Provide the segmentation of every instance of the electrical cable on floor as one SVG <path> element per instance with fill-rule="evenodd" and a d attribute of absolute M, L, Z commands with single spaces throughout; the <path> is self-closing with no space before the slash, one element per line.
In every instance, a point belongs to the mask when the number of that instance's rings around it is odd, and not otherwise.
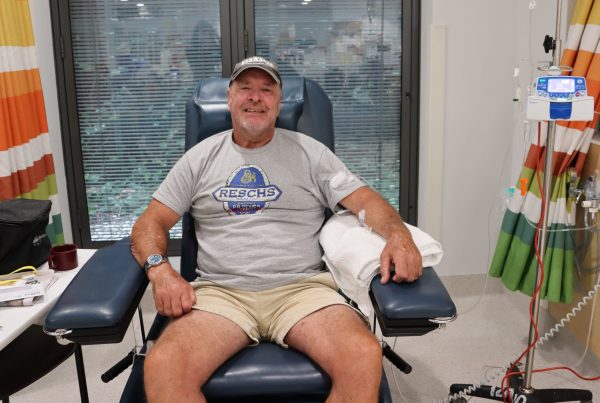
<path fill-rule="evenodd" d="M 391 362 L 390 363 L 390 368 L 392 372 L 392 375 L 394 379 L 397 390 L 400 395 L 402 399 L 405 403 L 409 403 L 405 397 L 402 393 L 397 378 L 395 369 L 398 369 L 393 366 Z M 396 351 L 395 350 L 396 344 L 398 338 L 396 337 L 392 346 L 392 350 Z"/>
<path fill-rule="evenodd" d="M 598 276 L 598 280 L 593 288 L 580 301 L 575 307 L 539 339 L 534 345 L 535 347 L 543 345 L 553 337 L 573 319 L 593 297 L 594 303 L 598 291 L 600 288 L 600 276 Z M 510 364 L 504 367 L 497 367 L 496 373 L 489 377 L 485 373 L 483 378 L 479 383 L 471 385 L 470 387 L 445 399 L 438 401 L 441 403 L 449 402 L 460 397 L 467 399 L 471 397 L 468 393 L 472 392 L 478 387 L 485 383 L 490 383 L 500 376 L 504 376 L 507 370 L 511 368 L 514 364 Z M 544 370 L 537 370 L 537 372 L 544 372 Z M 577 362 L 574 366 L 580 365 Z M 515 358 L 512 362 L 516 362 Z M 581 377 L 577 373 L 576 376 Z M 561 367 L 559 367 L 565 369 L 567 368 Z"/>
<path fill-rule="evenodd" d="M 535 347 L 541 346 L 551 338 L 555 336 L 561 329 L 565 327 L 567 323 L 573 319 L 597 292 L 600 288 L 600 283 L 597 283 L 580 301 L 575 307 L 552 328 L 548 331 L 536 342 Z M 460 392 L 454 394 L 444 399 L 438 400 L 438 403 L 447 403 L 461 397 L 466 399 L 472 396 L 467 394 L 473 391 L 485 383 L 490 383 L 499 377 L 504 375 L 508 369 L 512 367 L 512 363 L 502 367 L 498 367 L 498 370 L 490 377 L 485 377 L 478 382 L 472 385 Z M 511 361 L 512 362 L 516 362 L 516 359 Z"/>

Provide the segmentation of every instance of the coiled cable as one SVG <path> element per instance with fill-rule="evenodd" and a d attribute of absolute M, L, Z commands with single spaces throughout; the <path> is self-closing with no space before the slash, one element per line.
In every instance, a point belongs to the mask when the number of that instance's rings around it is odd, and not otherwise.
<path fill-rule="evenodd" d="M 535 347 L 542 345 L 553 337 L 573 319 L 594 296 L 600 287 L 600 275 L 598 280 L 591 290 L 580 300 L 575 307 L 548 331 L 535 343 Z M 472 392 L 485 383 L 490 383 L 500 376 L 505 374 L 507 370 L 511 368 L 514 364 L 510 364 L 503 367 L 499 367 L 495 373 L 488 377 L 484 377 L 479 383 L 474 384 L 463 390 L 450 396 L 446 399 L 438 400 L 439 403 L 447 403 L 460 398 L 468 399 L 470 391 Z"/>
<path fill-rule="evenodd" d="M 600 283 L 598 281 L 583 299 L 563 318 L 551 329 L 542 337 L 537 341 L 536 345 L 542 345 L 546 342 L 563 328 L 565 327 L 568 322 L 580 312 L 585 305 L 592 299 L 594 295 L 600 287 Z"/>

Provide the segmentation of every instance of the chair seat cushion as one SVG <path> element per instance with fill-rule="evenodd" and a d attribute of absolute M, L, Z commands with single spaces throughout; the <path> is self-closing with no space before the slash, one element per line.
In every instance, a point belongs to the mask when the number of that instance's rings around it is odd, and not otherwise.
<path fill-rule="evenodd" d="M 270 343 L 262 343 L 255 347 L 248 347 L 233 357 L 220 368 L 202 389 L 210 403 L 322 403 L 327 399 L 331 386 L 330 378 L 315 364 L 305 356 L 292 349 L 286 349 Z M 146 401 L 143 386 L 143 356 L 136 356 L 134 360 L 132 371 L 120 400 L 121 403 L 141 403 Z M 392 403 L 388 383 L 384 373 L 382 373 L 378 403 Z"/>
<path fill-rule="evenodd" d="M 234 356 L 216 371 L 208 383 L 204 386 L 203 391 L 209 399 L 225 399 L 238 398 L 242 396 L 252 397 L 287 396 L 312 396 L 325 398 L 328 394 L 331 387 L 330 379 L 314 362 L 304 355 L 292 349 L 287 349 L 271 343 L 261 343 L 256 346 L 246 348 Z"/>

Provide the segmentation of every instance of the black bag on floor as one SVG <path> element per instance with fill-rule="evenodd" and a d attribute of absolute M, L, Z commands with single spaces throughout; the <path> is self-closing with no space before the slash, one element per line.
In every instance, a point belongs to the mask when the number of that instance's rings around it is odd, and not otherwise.
<path fill-rule="evenodd" d="M 16 199 L 0 201 L 0 274 L 7 274 L 23 266 L 29 265 L 37 267 L 46 261 L 50 254 L 51 243 L 46 232 L 51 208 L 51 200 Z"/>

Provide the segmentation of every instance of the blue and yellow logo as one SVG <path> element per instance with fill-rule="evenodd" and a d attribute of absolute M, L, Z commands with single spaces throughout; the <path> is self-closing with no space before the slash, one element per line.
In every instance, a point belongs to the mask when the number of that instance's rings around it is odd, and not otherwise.
<path fill-rule="evenodd" d="M 225 186 L 218 189 L 212 194 L 216 201 L 222 202 L 225 210 L 234 215 L 251 214 L 259 213 L 263 210 L 268 207 L 270 202 L 275 201 L 281 196 L 282 192 L 277 186 L 270 184 L 267 176 L 261 168 L 255 165 L 244 165 L 235 170 L 228 179 Z"/>

